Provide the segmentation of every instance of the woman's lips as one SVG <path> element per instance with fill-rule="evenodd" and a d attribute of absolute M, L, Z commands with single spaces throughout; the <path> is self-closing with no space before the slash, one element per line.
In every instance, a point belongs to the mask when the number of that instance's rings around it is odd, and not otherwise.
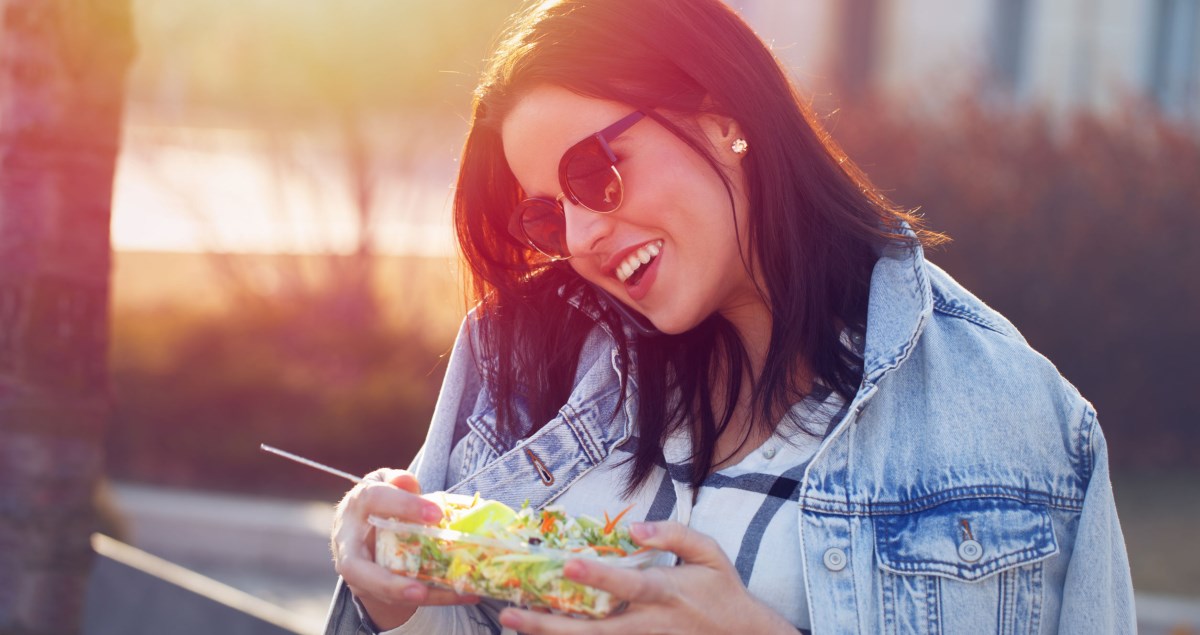
<path fill-rule="evenodd" d="M 640 277 L 631 278 L 624 283 L 626 291 L 631 299 L 635 301 L 640 301 L 648 294 L 651 286 L 655 280 L 664 254 L 661 253 L 647 264 L 643 266 L 644 272 L 640 272 Z M 636 278 L 636 283 L 630 282 Z"/>
<path fill-rule="evenodd" d="M 604 269 L 624 283 L 651 260 L 658 255 L 664 244 L 662 240 L 656 240 L 637 246 L 627 248 L 611 259 Z"/>

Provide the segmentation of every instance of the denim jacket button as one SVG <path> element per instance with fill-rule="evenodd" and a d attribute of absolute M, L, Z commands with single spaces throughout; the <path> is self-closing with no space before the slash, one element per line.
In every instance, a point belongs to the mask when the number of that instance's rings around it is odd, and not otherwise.
<path fill-rule="evenodd" d="M 843 570 L 847 563 L 847 555 L 841 548 L 830 548 L 824 553 L 823 562 L 827 569 L 834 572 Z"/>
<path fill-rule="evenodd" d="M 983 550 L 982 545 L 976 540 L 970 539 L 961 543 L 958 547 L 958 553 L 961 559 L 966 562 L 976 562 L 981 558 Z"/>

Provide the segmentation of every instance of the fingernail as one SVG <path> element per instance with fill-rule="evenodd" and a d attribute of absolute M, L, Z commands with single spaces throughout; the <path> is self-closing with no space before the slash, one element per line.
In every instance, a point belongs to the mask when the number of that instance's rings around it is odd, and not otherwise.
<path fill-rule="evenodd" d="M 427 505 L 423 507 L 422 516 L 426 522 L 432 523 L 440 521 L 443 517 L 443 513 L 440 507 L 433 505 Z"/>
<path fill-rule="evenodd" d="M 521 617 L 517 612 L 511 609 L 505 609 L 500 614 L 500 621 L 503 626 L 516 630 L 520 630 L 522 621 Z"/>
<path fill-rule="evenodd" d="M 586 576 L 587 571 L 584 563 L 576 560 L 569 560 L 564 566 L 563 572 L 565 577 L 577 581 L 582 581 Z"/>
<path fill-rule="evenodd" d="M 630 532 L 633 538 L 639 542 L 652 538 L 656 532 L 656 528 L 654 524 L 642 522 L 633 522 L 630 527 Z"/>
<path fill-rule="evenodd" d="M 407 588 L 403 591 L 404 598 L 410 601 L 419 601 L 423 598 L 424 590 L 418 585 L 414 585 Z"/>

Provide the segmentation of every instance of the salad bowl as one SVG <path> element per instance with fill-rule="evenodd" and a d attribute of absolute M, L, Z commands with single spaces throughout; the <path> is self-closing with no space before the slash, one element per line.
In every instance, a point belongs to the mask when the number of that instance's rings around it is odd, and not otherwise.
<path fill-rule="evenodd" d="M 477 595 L 581 617 L 600 618 L 622 609 L 624 604 L 607 592 L 565 578 L 562 566 L 570 559 L 593 559 L 610 566 L 638 569 L 664 563 L 666 552 L 637 547 L 620 521 L 624 513 L 602 520 L 586 516 L 568 517 L 562 508 L 552 506 L 537 510 L 525 506 L 516 511 L 498 502 L 458 495 L 438 493 L 424 496 L 442 506 L 444 519 L 436 525 L 422 525 L 373 516 L 368 519 L 376 531 L 375 562 L 395 573 L 462 594 Z"/>

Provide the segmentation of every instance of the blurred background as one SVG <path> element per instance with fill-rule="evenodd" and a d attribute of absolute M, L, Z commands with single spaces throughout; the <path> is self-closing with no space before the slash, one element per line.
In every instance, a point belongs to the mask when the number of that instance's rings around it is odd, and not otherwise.
<path fill-rule="evenodd" d="M 114 412 L 106 432 L 108 534 L 298 615 L 302 632 L 318 631 L 334 579 L 324 544 L 331 507 L 349 484 L 258 451 L 259 442 L 276 445 L 351 472 L 408 464 L 423 438 L 455 330 L 467 307 L 453 246 L 448 202 L 474 83 L 501 24 L 520 3 L 513 0 L 382 1 L 262 0 L 132 0 L 137 54 L 130 71 L 113 201 L 110 361 Z M 1141 607 L 1146 607 L 1145 632 L 1195 632 L 1200 595 L 1200 551 L 1193 540 L 1200 515 L 1200 277 L 1200 66 L 1200 1 L 1185 0 L 730 0 L 775 48 L 833 135 L 895 202 L 921 210 L 930 225 L 954 240 L 928 256 L 1006 316 L 1096 405 L 1108 440 L 1116 492 Z"/>

